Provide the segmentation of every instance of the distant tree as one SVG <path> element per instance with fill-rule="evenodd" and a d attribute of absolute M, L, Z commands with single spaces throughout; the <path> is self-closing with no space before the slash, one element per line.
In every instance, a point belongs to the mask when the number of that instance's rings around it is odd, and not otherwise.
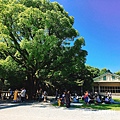
<path fill-rule="evenodd" d="M 115 73 L 115 74 L 120 75 L 120 71 L 116 72 Z"/>
<path fill-rule="evenodd" d="M 91 73 L 91 77 L 94 78 L 99 76 L 100 74 L 100 69 L 98 68 L 93 67 L 88 65 L 86 65 L 86 67 Z"/>
<path fill-rule="evenodd" d="M 98 77 L 100 74 L 100 70 L 97 68 L 87 65 L 86 66 L 84 70 L 83 70 L 81 74 L 83 78 L 82 78 L 84 82 L 83 87 L 83 91 L 89 90 L 87 91 L 92 91 L 93 83 L 93 78 Z M 83 76 L 83 74 L 84 74 L 84 75 Z"/>
<path fill-rule="evenodd" d="M 100 70 L 100 75 L 101 75 L 107 72 L 107 70 L 108 69 L 104 68 Z"/>

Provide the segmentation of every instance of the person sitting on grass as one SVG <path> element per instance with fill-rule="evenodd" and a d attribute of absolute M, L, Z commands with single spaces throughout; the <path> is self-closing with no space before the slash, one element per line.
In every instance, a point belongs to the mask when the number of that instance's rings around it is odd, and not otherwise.
<path fill-rule="evenodd" d="M 106 104 L 110 104 L 110 102 L 107 96 L 105 96 L 104 104 L 105 103 Z"/>
<path fill-rule="evenodd" d="M 73 97 L 73 101 L 74 103 L 78 103 L 79 102 L 79 98 L 77 94 L 75 92 L 75 96 Z"/>
<path fill-rule="evenodd" d="M 89 94 L 88 96 L 88 100 L 89 104 L 95 103 L 94 102 L 94 98 L 92 94 Z"/>
<path fill-rule="evenodd" d="M 120 102 L 117 102 L 112 99 L 112 97 L 109 97 L 109 100 L 111 104 L 120 104 Z"/>
<path fill-rule="evenodd" d="M 99 96 L 96 96 L 96 100 L 95 100 L 97 104 L 102 103 L 102 101 L 101 101 Z"/>
<path fill-rule="evenodd" d="M 78 101 L 80 100 L 75 97 L 75 96 L 73 98 L 73 102 L 76 103 L 80 102 Z"/>

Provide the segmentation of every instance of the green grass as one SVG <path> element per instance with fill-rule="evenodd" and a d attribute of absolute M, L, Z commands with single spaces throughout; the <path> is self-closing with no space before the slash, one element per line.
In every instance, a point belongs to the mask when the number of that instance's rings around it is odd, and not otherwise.
<path fill-rule="evenodd" d="M 99 105 L 92 104 L 88 105 L 84 104 L 81 106 L 73 106 L 71 107 L 80 108 L 84 108 L 96 110 L 120 110 L 120 104 L 97 104 Z"/>
<path fill-rule="evenodd" d="M 79 100 L 81 101 L 79 102 L 84 104 L 80 106 L 75 106 L 75 105 L 70 107 L 75 108 L 86 109 L 97 110 L 115 110 L 120 111 L 120 104 L 92 104 L 86 105 L 84 102 L 84 101 Z M 113 100 L 116 100 L 114 101 L 120 102 L 120 98 L 118 99 L 118 98 Z M 59 106 L 57 104 L 53 104 L 53 106 Z M 60 107 L 66 107 L 64 106 L 66 105 L 62 106 Z"/>
<path fill-rule="evenodd" d="M 114 98 L 114 101 L 119 102 L 120 102 L 120 98 Z"/>

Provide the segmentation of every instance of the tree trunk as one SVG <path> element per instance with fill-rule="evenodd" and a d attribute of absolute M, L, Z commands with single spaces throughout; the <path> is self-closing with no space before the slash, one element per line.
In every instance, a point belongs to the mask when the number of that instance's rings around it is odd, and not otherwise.
<path fill-rule="evenodd" d="M 33 76 L 35 75 L 31 74 L 32 75 L 29 74 L 27 78 L 28 78 L 27 81 L 27 83 L 26 88 L 27 86 L 26 90 L 27 88 L 28 99 L 33 99 L 33 98 L 35 95 L 35 90 L 34 81 L 35 81 Z"/>

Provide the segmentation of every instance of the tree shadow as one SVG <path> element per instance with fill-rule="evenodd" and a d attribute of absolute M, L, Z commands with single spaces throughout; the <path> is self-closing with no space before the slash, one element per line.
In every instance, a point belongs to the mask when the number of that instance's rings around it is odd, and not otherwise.
<path fill-rule="evenodd" d="M 1 101 L 3 102 L 0 101 L 0 110 L 10 108 L 22 106 L 32 105 L 32 102 L 25 102 L 21 103 L 19 102 L 13 103 L 15 102 L 3 101 L 5 102 Z"/>

